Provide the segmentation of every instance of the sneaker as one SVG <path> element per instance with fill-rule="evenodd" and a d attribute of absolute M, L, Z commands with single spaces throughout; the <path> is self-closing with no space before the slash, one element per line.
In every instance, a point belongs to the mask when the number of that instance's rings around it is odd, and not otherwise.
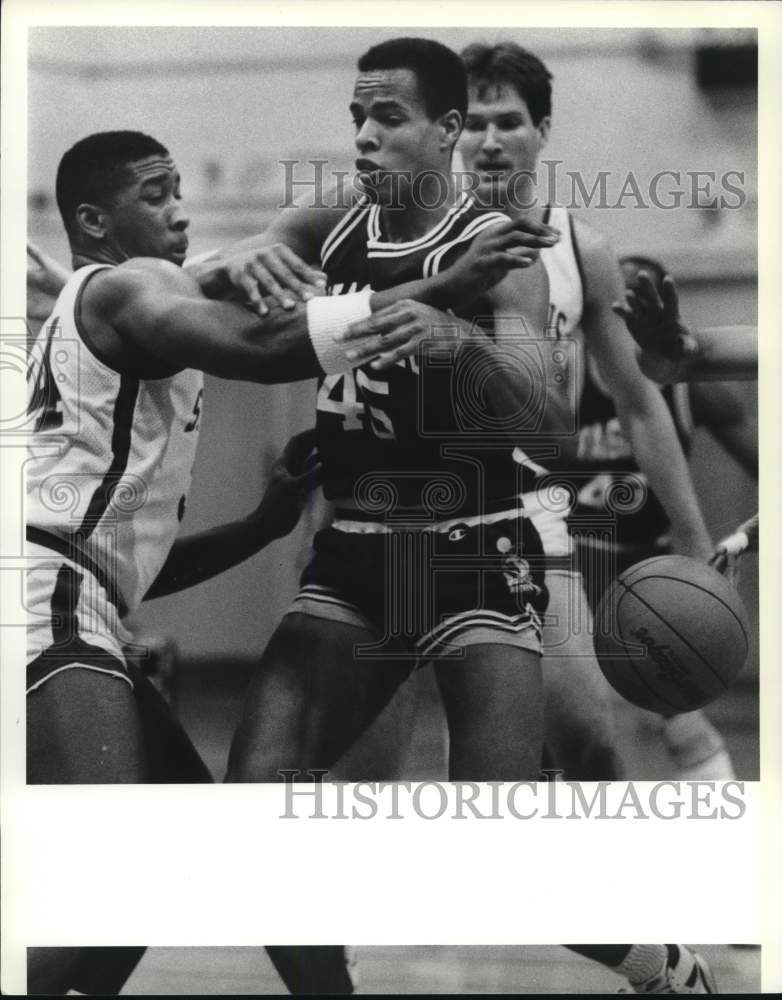
<path fill-rule="evenodd" d="M 659 994 L 714 994 L 718 992 L 715 980 L 705 959 L 700 955 L 682 945 L 668 945 L 668 961 L 663 972 L 641 984 L 633 984 L 634 993 Z"/>

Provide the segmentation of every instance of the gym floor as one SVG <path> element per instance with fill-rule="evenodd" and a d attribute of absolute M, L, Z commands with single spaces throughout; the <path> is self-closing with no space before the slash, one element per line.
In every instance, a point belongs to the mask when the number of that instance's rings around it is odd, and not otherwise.
<path fill-rule="evenodd" d="M 617 992 L 627 982 L 601 966 L 576 955 L 557 945 L 539 946 L 466 946 L 364 947 L 357 949 L 359 992 L 369 994 L 513 994 L 556 993 L 600 994 Z M 234 995 L 273 994 L 285 989 L 262 948 L 224 948 L 150 948 L 125 986 L 123 995 Z M 697 949 L 707 958 L 722 993 L 754 993 L 760 991 L 760 948 L 697 945 Z"/>

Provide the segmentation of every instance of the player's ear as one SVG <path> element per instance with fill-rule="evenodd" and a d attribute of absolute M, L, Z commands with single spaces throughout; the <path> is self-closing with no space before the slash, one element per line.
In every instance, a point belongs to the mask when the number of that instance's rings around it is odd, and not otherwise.
<path fill-rule="evenodd" d="M 99 206 L 87 203 L 81 203 L 76 210 L 76 219 L 80 230 L 86 235 L 94 239 L 101 239 L 105 237 L 107 229 L 106 224 L 107 220 L 105 210 Z"/>
<path fill-rule="evenodd" d="M 536 126 L 540 137 L 539 150 L 541 150 L 546 146 L 550 134 L 551 122 L 550 116 L 545 116 L 540 120 Z"/>
<path fill-rule="evenodd" d="M 452 109 L 440 117 L 440 126 L 442 139 L 441 144 L 441 149 L 453 148 L 461 133 L 464 122 L 461 114 L 457 109 Z"/>

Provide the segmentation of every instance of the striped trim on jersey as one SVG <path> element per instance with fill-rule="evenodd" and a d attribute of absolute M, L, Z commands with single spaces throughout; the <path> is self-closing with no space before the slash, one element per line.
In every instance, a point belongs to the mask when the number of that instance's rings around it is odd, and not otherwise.
<path fill-rule="evenodd" d="M 436 226 L 422 236 L 412 241 L 396 243 L 381 240 L 380 221 L 380 205 L 372 205 L 368 227 L 367 257 L 371 259 L 388 259 L 404 256 L 427 247 L 436 243 L 452 229 L 463 215 L 470 211 L 474 205 L 473 201 L 466 192 L 460 198 Z"/>
<path fill-rule="evenodd" d="M 321 264 L 325 265 L 333 253 L 359 224 L 371 209 L 371 204 L 368 198 L 362 197 L 345 215 L 324 240 L 321 250 Z"/>
<path fill-rule="evenodd" d="M 140 386 L 140 380 L 122 375 L 114 407 L 112 438 L 111 442 L 112 458 L 110 466 L 92 496 L 79 529 L 79 533 L 90 535 L 106 513 L 117 485 L 126 472 L 130 453 L 134 414 Z"/>
<path fill-rule="evenodd" d="M 45 530 L 31 525 L 26 525 L 26 540 L 31 543 L 51 550 L 69 560 L 93 575 L 97 581 L 104 590 L 109 601 L 117 610 L 120 616 L 126 616 L 127 608 L 119 593 L 116 585 L 98 564 L 85 553 L 79 546 L 79 535 L 73 536 L 67 539 L 55 535 Z"/>
<path fill-rule="evenodd" d="M 37 690 L 50 678 L 66 670 L 79 668 L 114 676 L 125 681 L 133 688 L 133 684 L 122 661 L 102 647 L 86 642 L 79 633 L 79 619 L 76 612 L 81 596 L 83 575 L 71 565 L 62 564 L 58 571 L 50 602 L 50 613 L 52 644 L 44 650 L 27 665 L 27 693 Z"/>
<path fill-rule="evenodd" d="M 491 213 L 480 217 L 471 222 L 458 237 L 440 246 L 431 252 L 424 261 L 423 270 L 424 277 L 430 277 L 438 273 L 442 259 L 449 250 L 460 243 L 470 241 L 485 230 L 508 220 L 501 213 Z"/>

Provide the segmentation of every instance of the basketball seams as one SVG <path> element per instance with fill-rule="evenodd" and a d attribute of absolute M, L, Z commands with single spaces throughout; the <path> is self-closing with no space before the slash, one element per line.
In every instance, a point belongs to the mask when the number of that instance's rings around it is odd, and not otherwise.
<path fill-rule="evenodd" d="M 642 582 L 649 580 L 664 580 L 668 582 L 679 582 L 707 594 L 724 607 L 732 616 L 736 621 L 740 628 L 744 637 L 747 650 L 749 652 L 749 637 L 742 621 L 736 614 L 731 605 L 727 604 L 723 599 L 707 588 L 689 580 L 670 576 L 644 576 Z"/>
<path fill-rule="evenodd" d="M 628 588 L 635 598 L 642 604 L 654 615 L 656 619 L 666 626 L 680 642 L 694 653 L 695 655 L 719 681 L 725 691 L 729 685 L 725 683 L 724 679 L 713 669 L 700 652 L 696 649 L 668 622 L 645 600 L 629 588 Z M 711 592 L 705 591 L 710 594 Z"/>
<path fill-rule="evenodd" d="M 634 656 L 625 652 L 626 661 L 632 665 L 634 675 L 641 685 L 648 690 L 654 699 L 667 705 L 679 714 L 682 710 L 679 706 L 667 698 L 657 690 L 648 682 Z M 622 601 L 628 594 L 637 598 L 633 590 L 622 581 L 617 579 L 614 583 L 620 585 L 624 591 L 615 603 L 616 619 L 617 627 L 619 624 L 619 611 Z M 625 644 L 629 644 L 622 634 L 621 641 Z M 655 617 L 661 620 L 655 611 Z M 646 606 L 646 602 L 640 601 Z M 641 642 L 636 645 L 643 645 Z"/>

